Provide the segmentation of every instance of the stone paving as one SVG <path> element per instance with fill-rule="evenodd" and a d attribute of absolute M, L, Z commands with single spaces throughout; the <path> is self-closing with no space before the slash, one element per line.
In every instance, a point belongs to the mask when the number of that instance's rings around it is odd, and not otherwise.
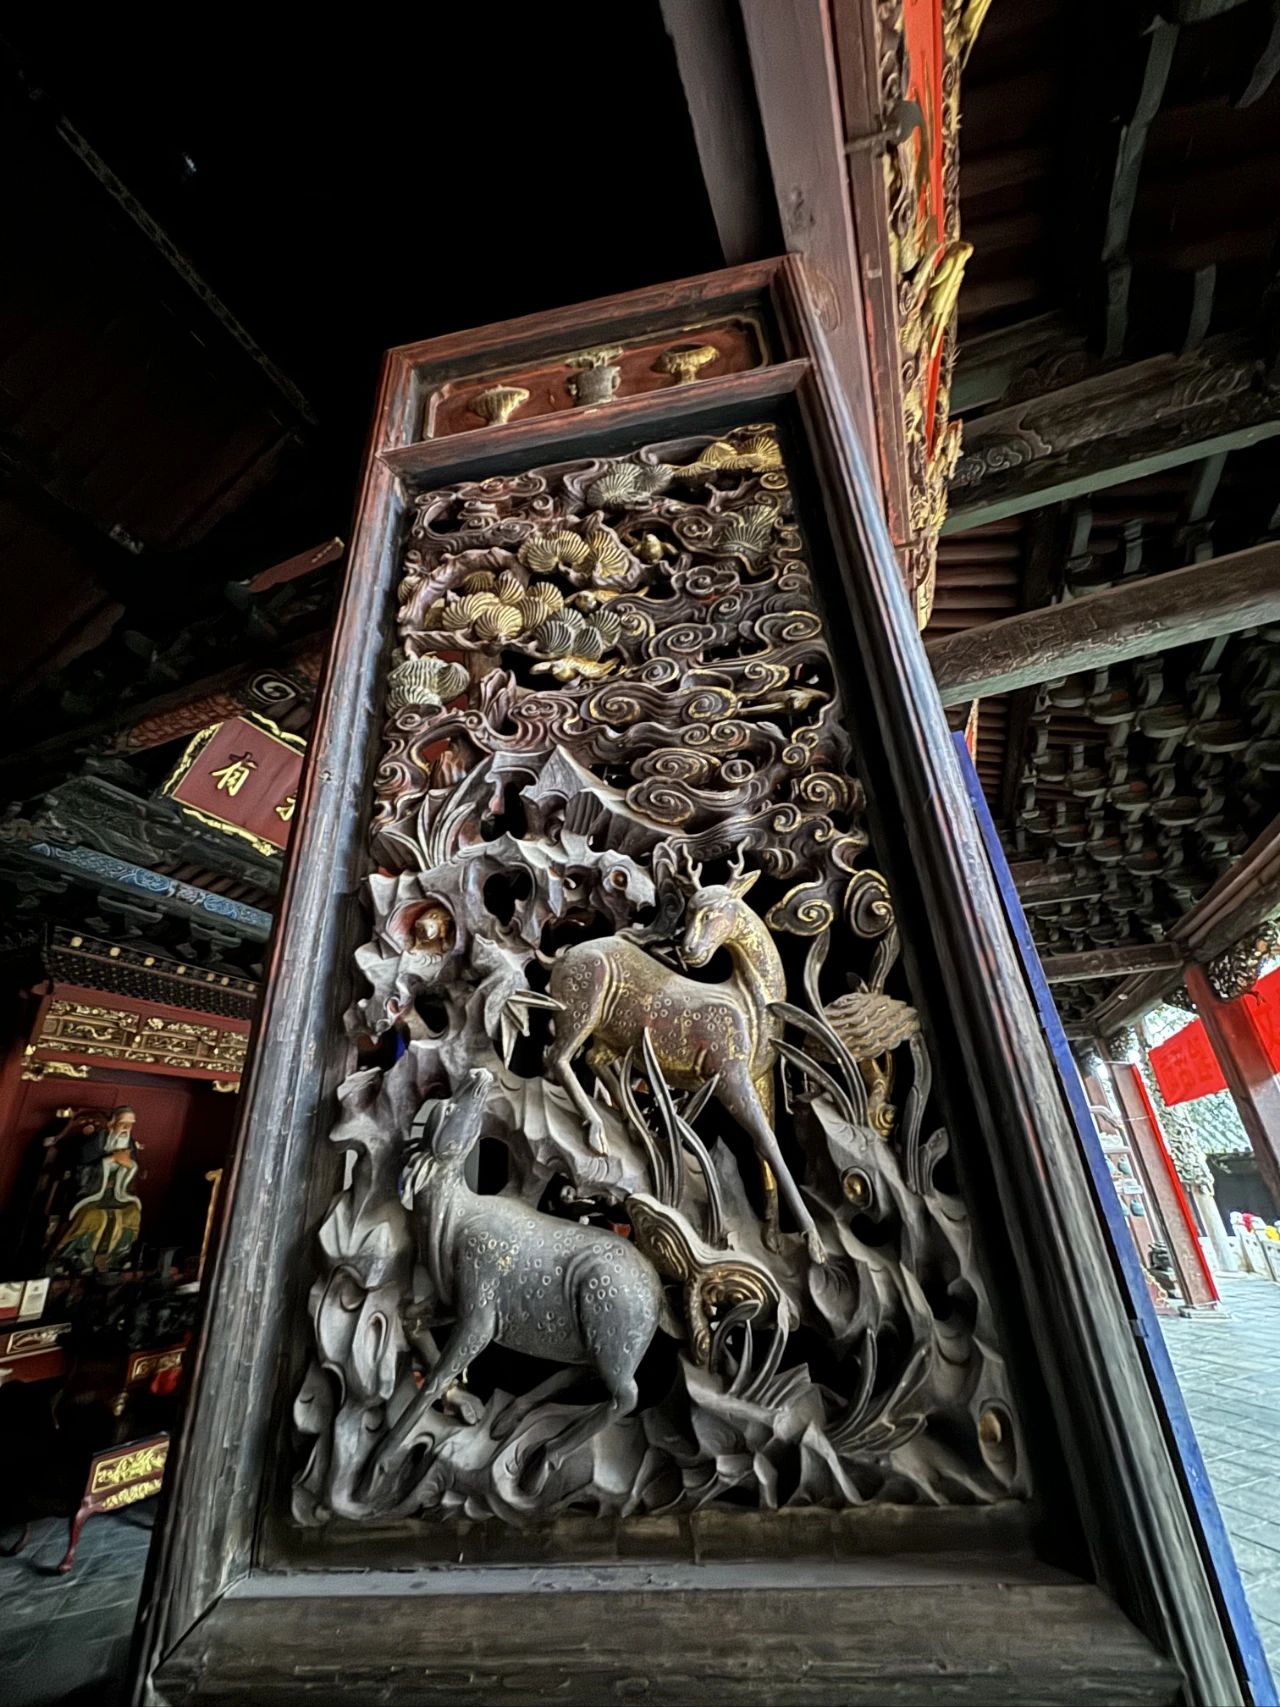
<path fill-rule="evenodd" d="M 1274 1676 L 1280 1681 L 1280 1478 L 1276 1477 L 1280 1447 L 1280 1286 L 1256 1276 L 1236 1276 L 1218 1280 L 1225 1313 L 1163 1320 L 1165 1338 L 1231 1541 L 1248 1597 Z"/>
<path fill-rule="evenodd" d="M 148 1548 L 154 1499 L 122 1512 L 91 1517 L 83 1529 L 73 1573 L 61 1578 L 53 1570 L 66 1549 L 68 1526 L 64 1518 L 44 1518 L 33 1523 L 30 1538 L 20 1554 L 0 1558 L 0 1602 L 4 1609 L 4 1636 L 0 1646 L 0 1701 L 7 1707 L 51 1707 L 55 1702 L 77 1707 L 118 1707 L 122 1701 L 132 1631 Z M 18 1531 L 10 1529 L 1 1539 L 12 1546 Z"/>
<path fill-rule="evenodd" d="M 1222 1281 L 1223 1315 L 1165 1320 L 1165 1336 L 1273 1671 L 1280 1675 L 1280 1478 L 1275 1474 L 1280 1437 L 1280 1287 L 1260 1278 L 1239 1276 Z M 116 1707 L 121 1700 L 131 1632 L 150 1536 L 151 1501 L 125 1512 L 90 1519 L 83 1532 L 74 1573 L 64 1578 L 52 1572 L 66 1544 L 66 1520 L 47 1518 L 34 1524 L 28 1545 L 14 1557 L 0 1557 L 0 1602 L 5 1608 L 5 1640 L 0 1646 L 0 1701 L 8 1707 L 51 1707 L 55 1703 Z"/>

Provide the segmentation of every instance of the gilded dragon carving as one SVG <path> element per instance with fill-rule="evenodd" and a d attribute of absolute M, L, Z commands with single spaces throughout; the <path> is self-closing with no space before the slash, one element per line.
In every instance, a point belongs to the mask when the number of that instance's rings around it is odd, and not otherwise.
<path fill-rule="evenodd" d="M 293 1412 L 306 1453 L 293 1498 L 300 1523 L 477 1516 L 522 1523 L 577 1509 L 618 1517 L 705 1505 L 990 1502 L 1023 1487 L 996 1334 L 933 1103 L 925 1037 L 899 962 L 897 923 L 885 879 L 873 868 L 840 695 L 775 430 L 751 427 L 419 493 L 406 546 L 371 835 L 370 937 L 355 953 L 361 984 L 347 1024 L 365 1060 L 341 1087 L 332 1143 L 346 1165 L 322 1226 L 311 1308 L 314 1355 Z M 997 1455 L 979 1425 L 992 1411 L 1009 1420 Z"/>

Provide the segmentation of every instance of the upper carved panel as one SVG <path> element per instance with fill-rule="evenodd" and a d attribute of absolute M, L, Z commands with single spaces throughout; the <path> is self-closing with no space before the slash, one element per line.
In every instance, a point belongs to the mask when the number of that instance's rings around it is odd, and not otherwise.
<path fill-rule="evenodd" d="M 320 1269 L 311 1295 L 315 1356 L 294 1410 L 310 1451 L 294 1497 L 300 1520 L 464 1515 L 523 1520 L 578 1509 L 616 1517 L 690 1506 L 985 1502 L 1021 1489 L 1013 1416 L 968 1227 L 931 1097 L 930 1057 L 901 979 L 894 907 L 869 852 L 833 666 L 774 429 L 760 426 L 433 491 L 418 498 L 406 555 L 373 825 L 372 936 L 356 953 L 363 986 L 348 1025 L 377 1055 L 343 1084 L 333 1142 L 349 1157 L 343 1186 L 320 1230 Z"/>
<path fill-rule="evenodd" d="M 435 438 L 577 408 L 590 407 L 710 377 L 719 378 L 756 368 L 768 359 L 763 325 L 752 315 L 738 315 L 652 335 L 563 352 L 519 365 L 447 379 L 428 392 L 420 436 Z"/>

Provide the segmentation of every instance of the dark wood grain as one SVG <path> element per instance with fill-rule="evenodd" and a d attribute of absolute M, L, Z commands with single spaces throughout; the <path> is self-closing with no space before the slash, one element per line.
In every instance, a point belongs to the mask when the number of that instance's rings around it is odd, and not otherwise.
<path fill-rule="evenodd" d="M 395 477 L 422 483 L 447 483 L 479 458 L 499 458 L 494 467 L 513 468 L 534 465 L 568 437 L 592 435 L 602 452 L 658 432 L 672 437 L 728 410 L 748 405 L 764 410 L 794 391 L 808 367 L 802 358 L 720 378 L 707 378 L 681 387 L 658 391 L 564 414 L 550 414 L 444 438 L 419 441 L 383 453 L 382 460 Z"/>
<path fill-rule="evenodd" d="M 316 1700 L 450 1707 L 455 1703 L 566 1704 L 585 1707 L 616 1700 L 719 1704 L 813 1703 L 815 1707 L 846 1707 L 850 1704 L 1057 1703 L 1158 1704 L 1178 1700 L 1179 1679 L 1094 1587 L 974 1574 L 957 1582 L 909 1566 L 872 1573 L 808 1585 L 700 1586 L 698 1578 L 719 1575 L 694 1568 L 682 1586 L 648 1591 L 604 1572 L 545 1574 L 534 1584 L 521 1572 L 488 1575 L 488 1592 L 362 1593 L 357 1582 L 336 1592 L 301 1583 L 283 1618 L 280 1597 L 239 1592 L 225 1599 L 157 1679 L 162 1699 L 174 1703 L 294 1703 L 305 1693 Z"/>
<path fill-rule="evenodd" d="M 396 517 L 391 476 L 371 456 L 327 673 L 319 704 L 267 969 L 264 1004 L 251 1041 L 250 1068 L 241 1087 L 240 1118 L 225 1184 L 227 1211 L 202 1331 L 187 1371 L 194 1396 L 170 1459 L 162 1501 L 172 1520 L 162 1520 L 150 1563 L 136 1640 L 140 1678 L 197 1621 L 235 1578 L 249 1569 L 274 1407 L 273 1372 L 307 1276 L 299 1260 L 317 1110 L 331 1097 L 345 1050 L 333 1045 L 342 1035 L 334 969 L 348 942 L 368 809 L 363 794 L 370 744 L 378 728 L 377 674 L 387 639 L 375 613 L 392 586 Z M 406 402 L 403 372 L 393 357 L 386 365 L 375 420 L 375 444 L 400 426 Z"/>
<path fill-rule="evenodd" d="M 733 266 L 778 252 L 782 247 L 768 182 L 760 124 L 736 0 L 661 0 L 662 19 L 673 44 L 706 189 L 726 265 Z"/>
<path fill-rule="evenodd" d="M 905 466 L 885 466 L 879 454 L 872 373 L 858 251 L 849 196 L 844 129 L 830 12 L 825 0 L 742 0 L 742 11 L 785 247 L 804 256 L 811 270 L 822 326 L 831 337 L 836 371 L 874 475 L 877 508 L 885 507 L 898 541 L 909 537 Z"/>
<path fill-rule="evenodd" d="M 932 641 L 926 648 L 943 705 L 950 706 L 1168 650 L 1187 644 L 1280 620 L 1280 541 L 1268 541 L 1242 551 L 1154 577 L 1122 583 L 1105 590 Z"/>
<path fill-rule="evenodd" d="M 1183 951 L 1174 943 L 1128 945 L 1054 956 L 1041 961 L 1047 983 L 1058 984 L 1128 976 L 1137 973 L 1180 970 L 1184 961 Z"/>

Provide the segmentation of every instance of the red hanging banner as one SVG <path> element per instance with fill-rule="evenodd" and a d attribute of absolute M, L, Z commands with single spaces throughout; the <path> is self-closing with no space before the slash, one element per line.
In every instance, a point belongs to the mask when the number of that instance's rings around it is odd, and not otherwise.
<path fill-rule="evenodd" d="M 1195 1019 L 1173 1037 L 1149 1050 L 1149 1059 L 1165 1103 L 1172 1106 L 1228 1088 L 1201 1020 Z"/>

